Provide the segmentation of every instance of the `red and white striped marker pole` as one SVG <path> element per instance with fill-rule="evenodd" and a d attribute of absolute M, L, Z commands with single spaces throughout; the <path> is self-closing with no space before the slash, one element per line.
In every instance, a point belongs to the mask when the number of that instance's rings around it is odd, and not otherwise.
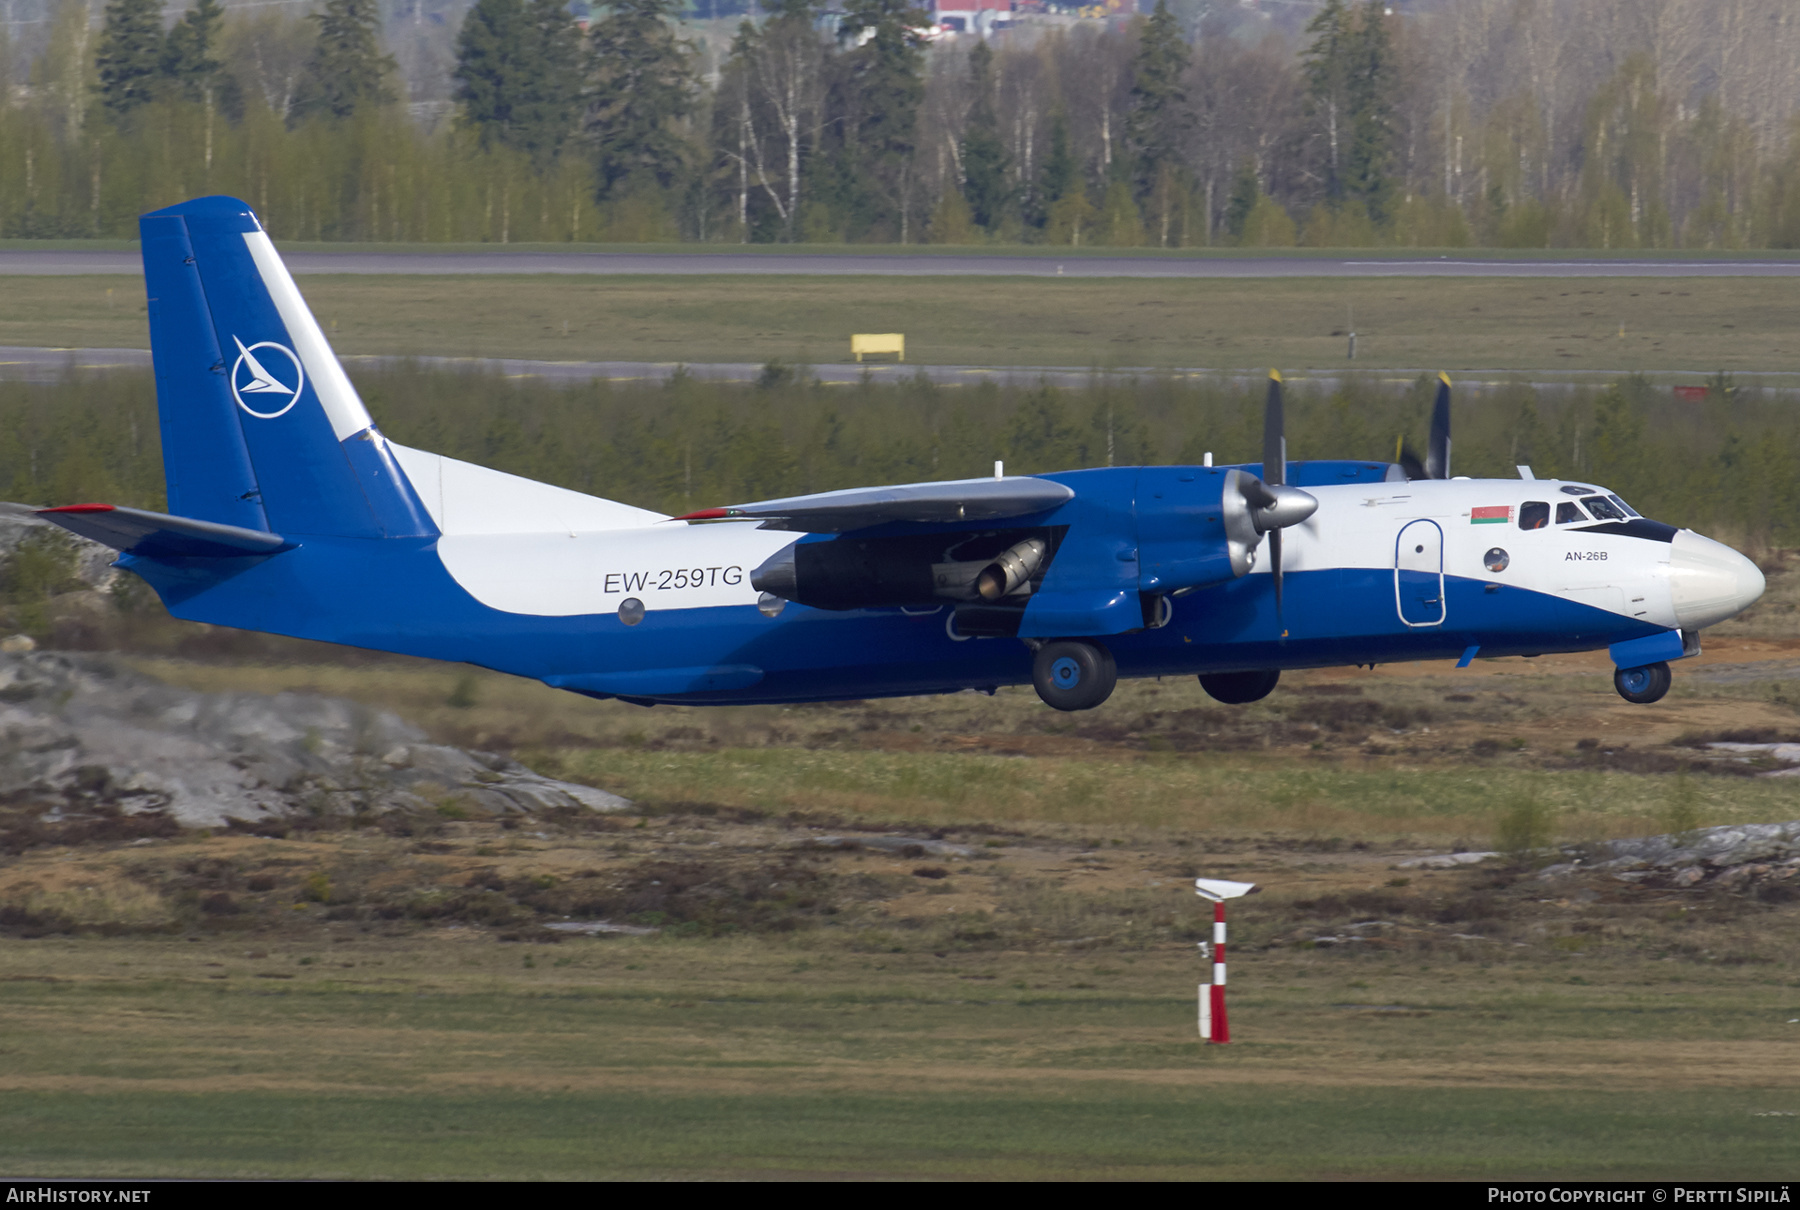
<path fill-rule="evenodd" d="M 1226 925 L 1225 900 L 1242 896 L 1259 889 L 1256 884 L 1207 879 L 1196 879 L 1196 893 L 1214 904 L 1212 952 L 1212 982 L 1199 984 L 1199 1030 L 1201 1038 L 1208 1043 L 1229 1044 L 1230 1036 L 1225 1000 L 1226 972 Z"/>

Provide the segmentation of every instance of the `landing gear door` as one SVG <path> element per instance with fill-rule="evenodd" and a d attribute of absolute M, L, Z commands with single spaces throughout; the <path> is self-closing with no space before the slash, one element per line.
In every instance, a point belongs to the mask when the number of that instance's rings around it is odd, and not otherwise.
<path fill-rule="evenodd" d="M 1443 562 L 1444 534 L 1435 521 L 1421 519 L 1410 522 L 1401 529 L 1395 547 L 1395 589 L 1397 609 L 1401 621 L 1411 629 L 1442 625 L 1446 618 L 1446 607 Z"/>

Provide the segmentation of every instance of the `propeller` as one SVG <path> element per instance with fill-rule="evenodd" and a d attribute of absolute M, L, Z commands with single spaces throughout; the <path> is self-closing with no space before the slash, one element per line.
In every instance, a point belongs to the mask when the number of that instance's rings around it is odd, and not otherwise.
<path fill-rule="evenodd" d="M 1283 602 L 1282 529 L 1306 521 L 1318 509 L 1318 498 L 1303 490 L 1286 484 L 1287 464 L 1281 375 L 1271 370 L 1265 409 L 1262 478 L 1234 469 L 1228 470 L 1222 501 L 1234 574 L 1245 575 L 1254 564 L 1256 550 L 1264 537 L 1268 537 L 1278 614 Z"/>
<path fill-rule="evenodd" d="M 1439 384 L 1432 411 L 1427 453 L 1422 463 L 1415 451 L 1405 444 L 1404 439 L 1397 439 L 1395 459 L 1408 480 L 1433 479 L 1441 480 L 1450 478 L 1451 446 L 1451 383 L 1446 373 L 1439 373 Z"/>
<path fill-rule="evenodd" d="M 1279 371 L 1271 369 L 1264 418 L 1262 480 L 1267 487 L 1276 488 L 1285 487 L 1287 463 L 1282 381 Z M 1267 531 L 1278 619 L 1281 615 L 1283 600 L 1282 532 L 1279 526 Z"/>
<path fill-rule="evenodd" d="M 1451 383 L 1446 373 L 1440 373 L 1438 387 L 1431 418 L 1429 442 L 1425 467 L 1427 478 L 1442 480 L 1450 478 L 1451 454 L 1451 416 L 1450 411 Z"/>

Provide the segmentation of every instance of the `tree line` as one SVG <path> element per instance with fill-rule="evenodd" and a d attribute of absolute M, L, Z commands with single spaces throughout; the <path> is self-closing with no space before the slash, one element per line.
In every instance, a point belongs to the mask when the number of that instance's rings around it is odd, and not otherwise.
<path fill-rule="evenodd" d="M 158 0 L 111 0 L 96 30 L 83 0 L 62 0 L 42 53 L 20 68 L 0 52 L 0 236 L 133 236 L 138 213 L 204 192 L 232 192 L 251 200 L 278 238 L 463 241 L 994 242 L 1158 247 L 1352 245 L 1734 249 L 1800 246 L 1799 10 L 1787 0 L 1456 0 L 1399 11 L 1361 0 L 1323 0 L 1302 25 L 1281 28 L 1250 8 L 1164 1 L 1131 22 L 1021 23 L 997 36 L 925 44 L 924 17 L 905 0 L 851 0 L 828 17 L 818 0 L 778 0 L 708 51 L 680 19 L 681 0 L 617 0 L 581 22 L 558 0 L 479 0 L 466 12 L 450 71 L 455 116 L 434 126 L 408 115 L 372 0 L 330 0 L 306 19 L 263 10 L 229 14 L 202 0 L 166 29 Z"/>
<path fill-rule="evenodd" d="M 576 490 L 668 512 L 854 486 L 981 476 L 1000 458 L 1016 474 L 1112 465 L 1226 463 L 1260 460 L 1262 385 L 1156 377 L 1096 377 L 1083 389 L 1020 385 L 938 386 L 923 378 L 898 383 L 827 387 L 794 370 L 771 366 L 760 384 L 721 383 L 678 374 L 665 384 L 605 381 L 564 387 L 527 379 L 401 366 L 357 374 L 358 386 L 383 431 L 399 442 Z M 1593 480 L 1619 492 L 1643 513 L 1754 549 L 1800 546 L 1800 413 L 1790 395 L 1739 388 L 1721 376 L 1702 403 L 1681 402 L 1635 378 L 1600 388 L 1458 387 L 1454 472 L 1479 477 L 1513 478 L 1522 463 L 1541 476 Z M 101 500 L 162 511 L 165 500 L 153 378 L 136 371 L 70 374 L 56 383 L 0 382 L 0 498 L 35 505 Z M 1296 381 L 1287 392 L 1291 457 L 1393 460 L 1397 442 L 1424 449 L 1436 380 L 1424 377 L 1407 387 L 1352 377 L 1329 390 Z"/>

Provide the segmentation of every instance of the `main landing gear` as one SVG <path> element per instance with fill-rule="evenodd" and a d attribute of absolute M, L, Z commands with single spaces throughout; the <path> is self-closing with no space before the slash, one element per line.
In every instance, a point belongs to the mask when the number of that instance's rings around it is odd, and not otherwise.
<path fill-rule="evenodd" d="M 1033 662 L 1033 684 L 1041 699 L 1051 707 L 1064 711 L 1086 710 L 1099 706 L 1109 697 L 1116 685 L 1117 669 L 1113 656 L 1104 646 L 1092 641 L 1057 640 L 1042 644 L 1036 651 Z"/>
<path fill-rule="evenodd" d="M 1205 692 L 1216 700 L 1226 704 L 1246 704 L 1261 700 L 1276 688 L 1280 675 L 1279 669 L 1229 673 L 1200 674 L 1198 679 Z"/>
<path fill-rule="evenodd" d="M 1672 673 L 1667 663 L 1661 661 L 1646 666 L 1619 669 L 1615 671 L 1614 679 L 1616 691 L 1627 701 L 1636 704 L 1651 704 L 1661 699 L 1668 691 L 1672 682 Z"/>

